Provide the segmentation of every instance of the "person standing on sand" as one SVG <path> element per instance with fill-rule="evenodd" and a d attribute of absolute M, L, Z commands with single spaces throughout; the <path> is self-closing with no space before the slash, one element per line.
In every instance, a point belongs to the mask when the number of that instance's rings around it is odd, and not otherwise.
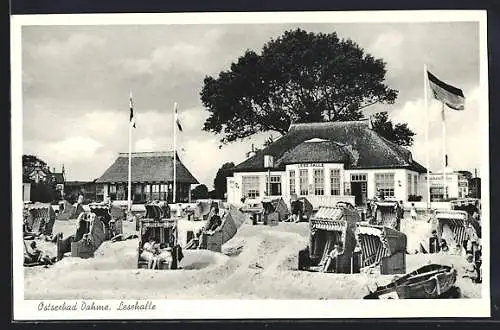
<path fill-rule="evenodd" d="M 414 203 L 411 203 L 410 214 L 412 220 L 416 221 L 417 219 L 417 211 Z"/>

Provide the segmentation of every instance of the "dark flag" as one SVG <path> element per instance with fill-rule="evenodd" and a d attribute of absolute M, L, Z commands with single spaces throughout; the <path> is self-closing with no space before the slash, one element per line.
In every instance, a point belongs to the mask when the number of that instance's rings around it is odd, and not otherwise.
<path fill-rule="evenodd" d="M 135 126 L 136 128 L 135 121 L 133 110 L 133 101 L 132 92 L 130 92 L 129 102 L 130 112 L 130 117 L 129 121 L 135 129 Z"/>
<path fill-rule="evenodd" d="M 181 133 L 183 131 L 180 121 L 178 117 L 177 106 L 177 104 L 175 104 L 175 120 L 178 128 Z"/>
<path fill-rule="evenodd" d="M 438 78 L 428 71 L 427 71 L 429 83 L 431 89 L 433 93 L 434 98 L 442 102 L 452 109 L 457 110 L 464 110 L 464 106 L 465 98 L 463 93 L 461 89 L 455 87 L 447 84 L 440 80 Z"/>

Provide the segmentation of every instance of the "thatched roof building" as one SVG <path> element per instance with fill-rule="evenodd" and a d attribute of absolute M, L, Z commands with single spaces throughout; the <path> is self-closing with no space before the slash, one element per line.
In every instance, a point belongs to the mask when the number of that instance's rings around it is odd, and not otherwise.
<path fill-rule="evenodd" d="M 132 192 L 134 201 L 142 202 L 149 200 L 167 200 L 172 203 L 174 173 L 173 169 L 174 163 L 174 152 L 135 152 L 131 154 L 131 170 Z M 96 180 L 96 183 L 104 185 L 103 196 L 109 196 L 113 199 L 123 200 L 127 199 L 128 169 L 129 153 L 119 153 L 118 157 L 110 167 L 105 171 L 103 175 Z M 177 188 L 176 197 L 176 202 L 184 201 L 188 201 L 190 197 L 190 185 L 199 183 L 182 162 L 176 153 L 176 184 Z"/>
<path fill-rule="evenodd" d="M 283 197 L 287 202 L 292 195 L 307 197 L 315 207 L 334 205 L 339 201 L 360 205 L 366 204 L 367 199 L 374 198 L 378 191 L 399 200 L 407 200 L 410 195 L 423 194 L 422 184 L 426 170 L 421 164 L 414 160 L 410 151 L 382 137 L 373 130 L 367 121 L 349 121 L 294 124 L 290 126 L 288 133 L 233 168 L 233 177 L 228 178 L 228 201 L 236 203 L 244 198 L 259 199 L 266 196 Z"/>

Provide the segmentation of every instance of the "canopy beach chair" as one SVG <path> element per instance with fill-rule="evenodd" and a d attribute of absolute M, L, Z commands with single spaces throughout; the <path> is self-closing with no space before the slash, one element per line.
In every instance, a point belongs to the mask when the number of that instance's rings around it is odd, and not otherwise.
<path fill-rule="evenodd" d="M 406 254 L 407 238 L 405 234 L 389 227 L 364 224 L 358 224 L 356 230 L 356 234 L 361 250 L 361 263 L 362 267 L 371 267 L 380 266 L 380 274 L 402 274 L 406 272 Z"/>
<path fill-rule="evenodd" d="M 337 256 L 335 268 L 337 273 L 351 273 L 356 272 L 356 266 L 357 262 L 353 258 L 356 245 L 355 229 L 356 225 L 361 219 L 358 212 L 347 207 L 339 206 L 332 207 L 320 207 L 317 213 L 309 220 L 310 230 L 310 238 L 308 247 L 304 250 L 299 251 L 299 270 L 305 270 L 318 271 L 322 270 L 328 256 L 335 244 L 340 243 L 343 247 L 341 253 Z"/>

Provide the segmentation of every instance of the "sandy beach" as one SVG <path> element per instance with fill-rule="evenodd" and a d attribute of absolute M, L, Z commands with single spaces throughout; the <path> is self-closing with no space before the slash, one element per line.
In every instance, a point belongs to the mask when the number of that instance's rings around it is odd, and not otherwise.
<path fill-rule="evenodd" d="M 138 239 L 119 242 L 104 242 L 97 251 L 94 258 L 86 259 L 67 257 L 49 268 L 38 267 L 24 268 L 25 299 L 359 299 L 368 293 L 367 285 L 386 284 L 393 279 L 394 275 L 364 274 L 339 274 L 297 271 L 297 252 L 307 245 L 309 230 L 307 223 L 281 223 L 277 226 L 254 226 L 244 223 L 234 237 L 222 246 L 222 254 L 204 250 L 185 250 L 180 270 L 140 270 L 136 268 Z M 406 256 L 407 273 L 427 263 L 453 264 L 459 273 L 456 285 L 460 288 L 464 298 L 476 298 L 481 296 L 481 286 L 461 277 L 461 271 L 465 261 L 463 256 L 432 254 L 410 254 Z M 426 222 L 411 223 L 405 218 L 401 229 L 407 233 L 409 251 L 429 235 Z M 76 227 L 74 220 L 66 221 L 56 221 L 54 232 L 63 232 L 65 236 L 73 232 Z M 201 226 L 201 222 L 185 222 L 180 223 L 180 234 L 189 228 Z M 55 253 L 55 244 L 39 241 L 40 246 L 50 253 Z M 125 222 L 124 233 L 135 233 L 135 223 Z"/>

